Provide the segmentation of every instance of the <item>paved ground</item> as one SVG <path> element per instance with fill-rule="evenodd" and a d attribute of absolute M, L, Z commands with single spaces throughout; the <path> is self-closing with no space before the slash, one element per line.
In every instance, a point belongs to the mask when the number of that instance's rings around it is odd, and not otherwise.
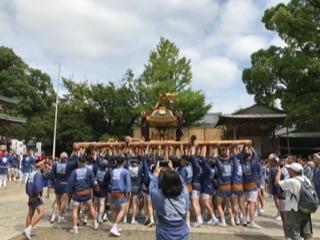
<path fill-rule="evenodd" d="M 225 228 L 208 226 L 203 226 L 199 228 L 193 228 L 191 232 L 191 239 L 203 240 L 208 239 L 220 239 L 229 240 L 233 239 L 237 240 L 244 239 L 248 240 L 261 239 L 282 239 L 282 233 L 281 221 L 276 221 L 271 217 L 275 214 L 275 210 L 271 200 L 269 198 L 265 209 L 266 213 L 262 216 L 257 218 L 257 222 L 264 228 L 260 230 L 249 229 L 244 227 L 233 227 L 229 226 Z M 26 238 L 21 234 L 24 227 L 27 210 L 26 206 L 27 198 L 24 193 L 24 188 L 21 184 L 11 183 L 7 189 L 0 189 L 0 240 L 14 239 L 15 240 L 22 240 Z M 97 239 L 116 239 L 108 235 L 107 231 L 111 226 L 110 222 L 103 224 L 99 230 L 93 230 L 89 220 L 89 226 L 84 227 L 80 227 L 80 234 L 76 235 L 69 233 L 70 225 L 66 225 L 63 229 L 57 224 L 50 225 L 47 215 L 52 199 L 45 199 L 45 202 L 47 211 L 46 216 L 35 229 L 33 239 L 38 240 L 59 240 L 70 239 L 80 240 L 89 239 L 93 240 Z M 150 229 L 142 225 L 136 225 L 122 224 L 123 233 L 120 239 L 135 240 L 147 239 L 151 240 L 155 239 L 154 228 Z M 320 210 L 313 215 L 314 231 L 314 236 L 320 239 Z"/>

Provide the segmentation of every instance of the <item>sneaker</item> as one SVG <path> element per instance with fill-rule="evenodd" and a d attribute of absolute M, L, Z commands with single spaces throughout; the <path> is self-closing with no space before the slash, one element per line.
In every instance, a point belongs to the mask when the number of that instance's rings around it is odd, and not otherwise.
<path fill-rule="evenodd" d="M 138 224 L 138 222 L 134 219 L 132 219 L 131 224 Z"/>
<path fill-rule="evenodd" d="M 73 229 L 70 230 L 70 233 L 78 234 L 79 233 L 78 228 L 77 226 L 73 226 Z"/>
<path fill-rule="evenodd" d="M 213 218 L 211 219 L 206 223 L 209 225 L 216 225 L 218 222 L 218 220 Z"/>
<path fill-rule="evenodd" d="M 57 223 L 60 224 L 62 223 L 63 219 L 63 217 L 59 216 L 58 215 L 58 219 Z"/>
<path fill-rule="evenodd" d="M 126 225 L 127 221 L 127 217 L 125 216 L 123 220 L 123 224 L 124 222 Z"/>
<path fill-rule="evenodd" d="M 247 226 L 247 222 L 244 217 L 240 219 L 240 224 L 243 226 Z"/>
<path fill-rule="evenodd" d="M 102 217 L 103 222 L 104 222 L 108 221 L 108 217 L 107 213 L 104 213 L 103 218 Z"/>
<path fill-rule="evenodd" d="M 202 225 L 201 222 L 197 221 L 197 222 L 192 223 L 192 227 L 200 227 Z"/>
<path fill-rule="evenodd" d="M 236 225 L 240 225 L 240 219 L 237 217 L 235 217 L 235 223 Z"/>
<path fill-rule="evenodd" d="M 155 222 L 154 221 L 150 221 L 150 223 L 146 226 L 150 228 L 151 227 L 155 225 Z"/>
<path fill-rule="evenodd" d="M 281 221 L 281 216 L 277 216 L 279 217 L 275 218 L 276 221 Z"/>
<path fill-rule="evenodd" d="M 148 226 L 150 224 L 150 220 L 148 219 L 146 219 L 144 223 L 144 225 Z"/>
<path fill-rule="evenodd" d="M 118 237 L 122 236 L 121 235 L 117 229 L 115 228 L 111 228 L 110 233 L 112 235 Z"/>
<path fill-rule="evenodd" d="M 256 223 L 252 221 L 253 222 L 248 223 L 248 227 L 251 228 L 257 229 L 261 229 L 262 227 L 257 224 Z"/>
<path fill-rule="evenodd" d="M 217 225 L 221 227 L 226 227 L 226 225 L 225 221 L 218 221 Z"/>
<path fill-rule="evenodd" d="M 232 216 L 230 220 L 230 225 L 233 226 L 237 225 L 235 223 L 235 221 L 233 217 Z"/>
<path fill-rule="evenodd" d="M 52 214 L 50 221 L 51 224 L 55 222 L 56 217 L 55 214 Z"/>
<path fill-rule="evenodd" d="M 31 238 L 31 228 L 26 228 L 25 230 L 24 228 L 24 233 L 26 237 L 26 238 L 30 240 Z"/>
<path fill-rule="evenodd" d="M 259 212 L 259 214 L 263 214 L 264 213 L 264 209 L 262 207 Z"/>
<path fill-rule="evenodd" d="M 94 230 L 97 230 L 99 226 L 99 223 L 96 221 L 94 221 Z"/>
<path fill-rule="evenodd" d="M 88 217 L 89 216 L 85 215 L 83 220 L 83 224 L 86 225 L 88 221 Z"/>

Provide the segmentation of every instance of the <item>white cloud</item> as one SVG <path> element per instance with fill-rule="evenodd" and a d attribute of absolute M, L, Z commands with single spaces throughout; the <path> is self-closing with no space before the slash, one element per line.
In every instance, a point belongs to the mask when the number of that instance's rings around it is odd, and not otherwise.
<path fill-rule="evenodd" d="M 229 99 L 227 90 L 232 89 L 242 96 L 247 96 L 244 88 L 236 89 L 241 84 L 241 67 L 249 61 L 251 53 L 271 43 L 281 45 L 279 38 L 266 31 L 260 21 L 265 8 L 276 4 L 279 0 L 265 0 L 261 1 L 243 0 L 214 1 L 210 0 L 70 0 L 8 0 L 0 2 L 0 43 L 10 47 L 29 64 L 34 67 L 38 67 L 51 75 L 52 79 L 56 79 L 58 62 L 62 64 L 62 74 L 77 80 L 87 79 L 92 82 L 117 81 L 121 79 L 127 68 L 132 68 L 136 74 L 140 74 L 151 50 L 155 48 L 161 36 L 167 37 L 181 49 L 181 53 L 191 59 L 194 78 L 193 85 L 196 89 L 201 89 L 207 94 L 210 101 L 216 102 L 216 97 L 211 94 L 217 90 L 226 95 L 218 99 L 228 99 L 229 105 L 237 105 L 239 101 Z"/>
<path fill-rule="evenodd" d="M 217 112 L 221 112 L 227 114 L 233 113 L 234 112 L 242 108 L 245 108 L 250 106 L 254 104 L 254 101 L 253 96 L 248 95 L 243 92 L 239 92 L 241 93 L 236 94 L 231 97 L 215 97 L 213 103 L 213 107 L 212 111 Z"/>
<path fill-rule="evenodd" d="M 280 3 L 288 4 L 287 3 L 291 0 L 268 0 L 266 4 L 265 8 L 269 8 L 277 5 Z"/>
<path fill-rule="evenodd" d="M 286 45 L 286 43 L 278 36 L 274 36 L 276 37 L 272 38 L 269 45 L 272 45 L 280 47 L 285 47 Z"/>
<path fill-rule="evenodd" d="M 240 74 L 240 70 L 236 63 L 225 57 L 212 57 L 208 58 L 203 58 L 199 61 L 195 61 L 192 67 L 193 75 L 194 77 L 193 86 L 198 89 L 205 89 L 205 91 L 214 91 L 217 89 L 223 89 L 231 87 L 239 78 Z"/>
<path fill-rule="evenodd" d="M 267 41 L 267 39 L 263 37 L 252 35 L 248 35 L 246 36 L 242 36 L 237 38 L 237 40 L 231 43 L 227 48 L 227 52 L 228 56 L 233 57 L 239 59 L 248 59 L 249 56 L 254 52 L 262 48 L 264 48 L 268 46 Z"/>

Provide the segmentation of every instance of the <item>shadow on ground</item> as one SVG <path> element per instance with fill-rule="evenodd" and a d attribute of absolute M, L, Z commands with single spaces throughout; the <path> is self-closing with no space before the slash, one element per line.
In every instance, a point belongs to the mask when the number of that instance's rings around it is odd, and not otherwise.
<path fill-rule="evenodd" d="M 141 231 L 137 230 L 131 231 L 123 231 L 122 236 L 117 238 L 110 236 L 106 229 L 93 230 L 87 227 L 80 229 L 79 234 L 75 235 L 71 233 L 69 233 L 68 229 L 62 228 L 45 228 L 41 227 L 43 228 L 38 228 L 34 231 L 33 240 L 71 240 L 84 240 L 88 239 L 93 240 L 109 239 L 130 240 L 139 240 L 144 239 L 151 240 L 155 240 L 155 231 Z M 231 240 L 251 240 L 262 239 L 260 240 L 268 239 L 272 239 L 276 240 L 282 238 L 272 238 L 268 236 L 261 234 L 245 234 L 241 233 L 237 234 L 217 234 L 213 232 L 211 233 L 192 233 L 190 239 L 193 240 L 212 240 L 216 239 Z M 25 240 L 25 237 L 21 234 L 21 235 L 10 239 L 12 240 Z"/>

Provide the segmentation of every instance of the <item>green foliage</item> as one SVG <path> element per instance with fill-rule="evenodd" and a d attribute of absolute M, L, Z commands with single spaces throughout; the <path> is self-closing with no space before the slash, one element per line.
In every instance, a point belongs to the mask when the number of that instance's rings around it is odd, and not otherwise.
<path fill-rule="evenodd" d="M 13 124 L 2 127 L 1 132 L 3 134 L 25 140 L 27 143 L 31 138 L 37 141 L 41 141 L 45 144 L 52 144 L 53 120 L 53 106 L 55 97 L 55 93 L 49 76 L 39 70 L 30 68 L 23 60 L 14 53 L 13 50 L 5 47 L 0 47 L 0 92 L 6 96 L 18 98 L 20 101 L 17 105 L 13 105 L 5 109 L 9 114 L 16 115 L 21 115 L 29 119 L 25 125 L 19 125 Z"/>
<path fill-rule="evenodd" d="M 0 47 L 0 87 L 2 94 L 19 98 L 20 102 L 18 106 L 14 106 L 15 110 L 20 114 L 26 117 L 30 117 L 36 114 L 45 112 L 53 106 L 55 95 L 51 81 L 49 76 L 39 70 L 28 67 L 11 49 L 4 47 Z"/>
<path fill-rule="evenodd" d="M 190 60 L 180 56 L 179 50 L 174 43 L 165 38 L 161 38 L 159 43 L 155 50 L 150 53 L 148 62 L 145 66 L 145 69 L 140 78 L 136 79 L 136 89 L 138 90 L 139 102 L 142 109 L 151 110 L 158 100 L 161 93 L 177 93 L 177 101 L 175 106 L 184 113 L 185 126 L 189 126 L 202 118 L 207 112 L 211 108 L 211 104 L 205 105 L 205 97 L 203 93 L 199 91 L 192 91 L 190 86 L 192 77 L 191 66 Z"/>
<path fill-rule="evenodd" d="M 92 84 L 85 82 L 76 82 L 70 79 L 62 79 L 67 93 L 59 101 L 57 135 L 57 152 L 72 149 L 72 143 L 76 141 L 93 141 L 106 140 L 111 137 L 116 138 L 132 134 L 132 125 L 139 120 L 141 110 L 151 110 L 159 99 L 160 93 L 177 92 L 177 98 L 174 104 L 175 108 L 183 111 L 185 124 L 188 126 L 195 123 L 202 118 L 212 106 L 205 104 L 205 95 L 200 91 L 192 91 L 190 85 L 192 77 L 190 60 L 179 56 L 179 50 L 175 44 L 162 37 L 159 44 L 150 54 L 148 62 L 142 75 L 136 79 L 131 69 L 126 72 L 120 84 L 114 84 L 113 82 Z M 32 69 L 10 49 L 0 46 L 0 89 L 3 94 L 10 97 L 17 96 L 21 103 L 6 110 L 11 113 L 28 117 L 28 122 L 23 125 L 9 125 L 1 128 L 0 133 L 20 139 L 39 141 L 43 143 L 44 147 L 52 145 L 55 110 L 55 101 L 56 95 L 49 76 L 37 69 Z"/>
<path fill-rule="evenodd" d="M 93 141 L 92 127 L 87 123 L 83 117 L 83 113 L 81 109 L 79 109 L 74 106 L 63 100 L 59 104 L 59 109 L 57 129 L 57 144 L 58 148 L 62 151 L 72 151 L 72 143 L 80 141 Z"/>
<path fill-rule="evenodd" d="M 320 6 L 316 0 L 293 0 L 286 5 L 281 4 L 266 10 L 262 20 L 268 30 L 276 31 L 285 42 L 286 46 L 281 48 L 273 46 L 267 49 L 258 51 L 252 54 L 251 59 L 252 67 L 243 70 L 243 82 L 245 83 L 248 93 L 255 95 L 256 102 L 269 105 L 273 105 L 278 98 L 281 102 L 281 106 L 288 113 L 287 122 L 288 125 L 295 123 L 301 128 L 316 126 L 320 119 L 320 61 L 319 57 L 320 51 Z"/>
<path fill-rule="evenodd" d="M 183 113 L 184 124 L 185 126 L 189 126 L 196 123 L 210 110 L 211 106 L 210 104 L 206 105 L 205 100 L 205 95 L 200 91 L 196 91 L 186 90 L 179 94 L 178 94 L 177 98 L 174 104 L 175 109 L 182 109 Z"/>
<path fill-rule="evenodd" d="M 103 134 L 106 134 L 120 136 L 131 134 L 131 129 L 134 122 L 138 115 L 135 109 L 136 102 L 135 104 L 134 92 L 124 84 L 119 87 L 117 87 L 111 82 L 106 85 L 100 84 L 89 84 L 85 82 L 81 83 L 76 83 L 70 80 L 64 79 L 64 83 L 69 93 L 65 97 L 69 104 L 76 109 L 79 108 L 85 121 L 92 127 L 93 135 L 94 139 L 98 140 Z"/>

